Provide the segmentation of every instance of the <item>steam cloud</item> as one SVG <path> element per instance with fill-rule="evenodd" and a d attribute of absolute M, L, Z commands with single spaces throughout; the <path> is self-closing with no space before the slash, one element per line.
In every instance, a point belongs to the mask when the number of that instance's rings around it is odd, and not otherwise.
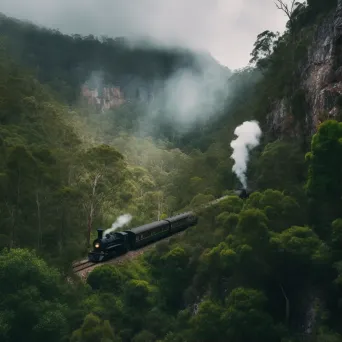
<path fill-rule="evenodd" d="M 231 157 L 235 162 L 232 169 L 239 179 L 244 189 L 248 188 L 247 187 L 247 180 L 246 175 L 247 165 L 249 157 L 249 151 L 259 145 L 259 140 L 261 136 L 262 132 L 257 121 L 247 121 L 235 128 L 234 134 L 238 137 L 232 141 L 230 145 L 233 149 L 233 153 Z"/>
<path fill-rule="evenodd" d="M 132 219 L 132 215 L 128 214 L 124 214 L 120 216 L 119 216 L 116 221 L 112 224 L 111 228 L 107 229 L 103 234 L 105 237 L 105 235 L 110 233 L 113 232 L 119 228 L 120 228 L 129 223 Z"/>

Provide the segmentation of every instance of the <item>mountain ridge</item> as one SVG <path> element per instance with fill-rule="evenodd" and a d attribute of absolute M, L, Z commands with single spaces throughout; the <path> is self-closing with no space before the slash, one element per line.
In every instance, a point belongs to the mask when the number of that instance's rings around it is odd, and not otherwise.
<path fill-rule="evenodd" d="M 150 40 L 150 44 L 132 43 L 124 37 L 111 38 L 103 36 L 99 38 L 92 35 L 84 36 L 77 34 L 72 35 L 64 34 L 59 31 L 39 26 L 33 23 L 12 18 L 0 13 L 0 34 L 8 38 L 6 44 L 16 60 L 35 71 L 39 80 L 48 85 L 59 94 L 64 85 L 64 98 L 69 104 L 76 100 L 82 88 L 93 72 L 103 71 L 105 83 L 115 87 L 119 86 L 126 98 L 134 98 L 137 92 L 142 93 L 144 87 L 146 93 L 153 92 L 152 82 L 160 79 L 165 80 L 178 70 L 183 69 L 188 69 L 192 72 L 203 72 L 203 67 L 209 67 L 227 75 L 227 79 L 232 73 L 229 68 L 221 65 L 207 52 L 193 51 L 182 47 L 170 48 L 158 46 Z M 58 70 L 55 74 L 51 69 Z"/>

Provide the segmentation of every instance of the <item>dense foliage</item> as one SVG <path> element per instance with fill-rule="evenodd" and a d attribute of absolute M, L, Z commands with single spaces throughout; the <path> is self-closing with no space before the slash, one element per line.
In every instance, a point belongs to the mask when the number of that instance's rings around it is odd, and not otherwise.
<path fill-rule="evenodd" d="M 125 43 L 125 38 L 96 37 L 91 34 L 85 37 L 78 35 L 67 36 L 56 30 L 41 28 L 28 22 L 21 22 L 0 14 L 0 33 L 6 37 L 7 43 L 14 58 L 35 71 L 39 80 L 51 87 L 59 98 L 67 101 L 72 105 L 78 98 L 80 86 L 89 79 L 91 72 L 96 71 L 104 71 L 104 82 L 119 85 L 126 91 L 135 97 L 136 91 L 143 81 L 152 81 L 159 78 L 165 78 L 180 67 L 190 66 L 195 69 L 194 55 L 191 51 L 185 50 L 175 51 L 171 50 L 157 49 L 152 45 L 145 47 L 131 47 Z M 147 82 L 141 85 L 148 87 L 152 85 Z"/>
<path fill-rule="evenodd" d="M 127 51 L 121 51 L 120 40 L 69 37 L 16 23 L 5 18 L 1 22 L 2 31 L 14 38 L 10 46 L 0 41 L 0 213 L 0 340 L 6 342 L 29 341 L 120 342 L 253 342 L 341 341 L 342 257 L 341 249 L 342 233 L 341 201 L 342 197 L 342 124 L 336 120 L 323 121 L 313 138 L 308 134 L 305 118 L 309 112 L 303 89 L 298 89 L 299 65 L 305 62 L 307 49 L 316 24 L 336 5 L 336 1 L 312 1 L 295 7 L 283 36 L 265 30 L 257 36 L 251 61 L 257 65 L 236 72 L 229 80 L 235 91 L 227 96 L 227 110 L 205 127 L 197 127 L 187 135 L 160 140 L 133 135 L 140 111 L 146 111 L 141 103 L 131 102 L 111 111 L 100 114 L 83 105 L 69 105 L 90 69 L 107 63 L 102 59 L 106 51 L 128 64 L 108 73 L 108 77 L 127 74 L 127 69 L 148 78 L 164 69 L 165 75 L 174 67 L 174 55 L 160 51 L 162 67 L 146 51 L 134 56 L 145 60 L 146 66 L 134 71 Z M 94 269 L 84 283 L 70 271 L 72 261 L 85 255 L 97 227 L 109 227 L 121 213 L 130 213 L 133 217 L 131 225 L 147 223 L 189 208 L 195 208 L 224 194 L 230 195 L 214 206 L 198 210 L 199 224 L 185 231 L 183 235 L 161 242 L 140 257 L 122 264 L 100 266 Z M 231 193 L 238 183 L 231 171 L 233 163 L 229 146 L 236 125 L 250 118 L 259 118 L 265 133 L 260 146 L 252 152 L 248 173 L 251 187 L 255 190 L 246 201 Z M 267 115 L 275 101 L 282 99 L 287 100 L 293 120 L 289 130 L 301 134 L 279 137 L 276 132 L 267 133 Z M 75 59 L 84 54 L 84 48 L 90 55 L 75 69 Z M 18 56 L 28 52 L 28 64 L 23 63 Z M 19 37 L 26 37 L 30 45 L 21 45 Z M 35 72 L 25 70 L 25 65 L 39 67 Z M 53 52 L 60 49 L 67 52 L 63 57 Z"/>

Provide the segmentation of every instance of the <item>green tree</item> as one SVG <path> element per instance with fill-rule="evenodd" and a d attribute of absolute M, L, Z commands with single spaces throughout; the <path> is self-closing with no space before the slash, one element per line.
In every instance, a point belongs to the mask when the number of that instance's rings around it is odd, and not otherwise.
<path fill-rule="evenodd" d="M 137 334 L 136 334 L 132 340 L 132 342 L 152 342 L 156 340 L 156 336 L 153 333 L 146 330 L 144 330 Z"/>
<path fill-rule="evenodd" d="M 5 249 L 0 255 L 0 289 L 1 329 L 1 333 L 9 342 L 22 340 L 31 341 L 46 341 L 46 340 L 59 342 L 64 338 L 68 332 L 68 308 L 63 298 L 63 292 L 61 280 L 59 273 L 54 269 L 47 266 L 47 264 L 33 253 L 23 249 L 13 249 L 9 251 Z"/>
<path fill-rule="evenodd" d="M 158 280 L 159 285 L 159 289 L 163 297 L 166 306 L 172 310 L 174 310 L 180 307 L 183 301 L 182 294 L 191 277 L 189 266 L 189 256 L 186 250 L 176 245 L 175 247 L 164 254 L 160 255 L 152 255 L 151 261 L 153 273 Z"/>
<path fill-rule="evenodd" d="M 263 293 L 257 290 L 245 288 L 235 288 L 229 295 L 226 302 L 226 309 L 222 316 L 222 322 L 225 328 L 225 334 L 228 339 L 234 341 L 242 341 L 251 342 L 256 340 L 269 341 L 276 341 L 279 337 L 273 321 L 270 315 L 265 312 L 266 297 Z"/>
<path fill-rule="evenodd" d="M 257 165 L 257 185 L 258 189 L 265 190 L 269 188 L 281 191 L 286 191 L 293 195 L 297 195 L 302 192 L 301 188 L 306 179 L 305 161 L 304 156 L 297 144 L 279 140 L 266 145 L 259 158 Z"/>
<path fill-rule="evenodd" d="M 307 154 L 306 158 L 308 162 L 309 169 L 308 180 L 306 186 L 308 196 L 310 200 L 310 221 L 321 236 L 326 237 L 329 233 L 331 223 L 334 219 L 338 218 L 342 204 L 342 183 L 341 179 L 342 157 L 342 123 L 335 121 L 327 121 L 320 125 L 318 132 L 312 137 L 311 151 Z"/>
<path fill-rule="evenodd" d="M 90 239 L 94 217 L 98 211 L 98 207 L 102 205 L 105 200 L 111 199 L 115 201 L 117 192 L 122 183 L 124 174 L 123 170 L 125 166 L 123 159 L 124 158 L 117 150 L 110 146 L 106 145 L 100 145 L 100 146 L 89 148 L 81 157 L 85 168 L 85 172 L 82 176 L 81 180 L 86 189 L 87 197 L 85 204 L 87 212 L 87 244 L 90 245 Z"/>
<path fill-rule="evenodd" d="M 279 33 L 275 33 L 268 30 L 266 30 L 259 34 L 258 34 L 256 42 L 254 44 L 254 48 L 251 54 L 252 58 L 249 62 L 254 64 L 255 63 L 261 69 L 266 68 L 267 66 L 267 62 L 268 58 L 272 55 L 273 49 L 276 43 L 276 39 L 279 37 Z"/>
<path fill-rule="evenodd" d="M 270 241 L 274 253 L 269 261 L 273 268 L 272 275 L 279 286 L 278 290 L 282 295 L 286 306 L 284 310 L 286 321 L 288 322 L 292 313 L 299 309 L 300 298 L 310 289 L 313 284 L 318 284 L 328 276 L 327 268 L 330 258 L 330 252 L 324 242 L 320 240 L 313 230 L 308 227 L 299 227 L 295 226 L 273 236 Z"/>
<path fill-rule="evenodd" d="M 269 239 L 269 232 L 268 230 L 269 220 L 265 214 L 261 210 L 257 209 L 248 209 L 240 213 L 238 223 L 236 229 L 236 234 L 240 241 L 249 244 L 257 250 L 263 250 L 268 243 Z"/>
<path fill-rule="evenodd" d="M 125 299 L 128 304 L 134 307 L 146 308 L 148 297 L 151 290 L 149 283 L 143 280 L 135 280 L 133 279 L 128 282 L 125 287 Z"/>
<path fill-rule="evenodd" d="M 267 226 L 273 231 L 279 232 L 290 227 L 295 224 L 303 223 L 305 217 L 302 209 L 299 205 L 292 197 L 284 195 L 282 192 L 274 190 L 269 189 L 263 192 L 256 192 L 252 194 L 247 201 L 246 208 L 255 208 L 263 211 L 266 215 L 269 221 Z"/>
<path fill-rule="evenodd" d="M 209 300 L 205 300 L 199 305 L 197 314 L 192 318 L 190 322 L 193 329 L 194 335 L 193 340 L 204 342 L 216 341 L 218 342 L 226 340 L 223 335 L 224 330 L 224 326 L 222 323 L 221 318 L 223 310 L 218 304 L 213 302 Z"/>
<path fill-rule="evenodd" d="M 113 329 L 108 321 L 101 321 L 100 318 L 93 314 L 88 314 L 85 318 L 83 323 L 80 329 L 74 331 L 71 337 L 71 342 L 117 342 L 121 341 L 114 333 Z"/>
<path fill-rule="evenodd" d="M 115 292 L 115 293 L 123 291 L 124 282 L 125 278 L 118 268 L 108 265 L 103 265 L 103 266 L 95 268 L 89 275 L 87 278 L 87 283 L 91 286 L 93 290 L 98 290 L 102 291 Z"/>

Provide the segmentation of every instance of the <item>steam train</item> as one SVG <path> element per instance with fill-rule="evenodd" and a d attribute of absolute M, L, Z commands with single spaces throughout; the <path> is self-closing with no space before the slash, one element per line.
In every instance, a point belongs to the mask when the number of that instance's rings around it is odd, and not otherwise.
<path fill-rule="evenodd" d="M 101 262 L 126 253 L 131 250 L 134 250 L 144 246 L 150 243 L 167 237 L 197 224 L 198 218 L 194 212 L 188 212 L 157 221 L 124 231 L 120 232 L 112 232 L 103 236 L 103 229 L 97 229 L 98 237 L 93 242 L 93 250 L 88 253 L 88 260 L 92 262 Z M 236 192 L 240 198 L 244 199 L 248 198 L 250 193 L 244 189 L 241 189 Z M 227 197 L 227 195 L 212 202 L 211 205 L 220 201 Z"/>
<path fill-rule="evenodd" d="M 97 229 L 98 233 L 98 237 L 93 241 L 93 251 L 88 254 L 88 260 L 94 262 L 99 262 L 127 253 L 128 251 L 137 249 L 150 243 L 164 238 L 175 233 L 197 224 L 199 218 L 192 212 L 188 212 L 176 216 L 157 221 L 134 228 L 126 231 L 109 233 L 103 236 L 103 229 Z"/>

